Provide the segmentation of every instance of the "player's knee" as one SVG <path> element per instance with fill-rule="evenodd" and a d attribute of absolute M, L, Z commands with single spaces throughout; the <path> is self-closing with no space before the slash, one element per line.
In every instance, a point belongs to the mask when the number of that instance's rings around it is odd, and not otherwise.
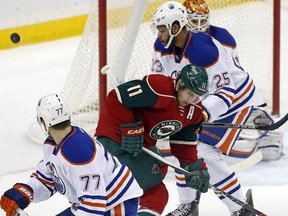
<path fill-rule="evenodd" d="M 203 158 L 204 160 L 207 164 L 212 163 L 212 164 L 220 160 L 222 160 L 221 157 L 222 152 L 215 147 L 211 145 L 201 142 L 200 142 L 198 146 L 198 158 Z"/>
<path fill-rule="evenodd" d="M 169 197 L 166 187 L 163 182 L 162 182 L 147 190 L 146 190 L 140 200 L 140 208 L 138 212 L 139 215 L 142 215 L 142 213 L 149 213 L 153 212 L 156 214 L 154 215 L 162 214 L 166 205 L 168 201 L 168 197 Z"/>

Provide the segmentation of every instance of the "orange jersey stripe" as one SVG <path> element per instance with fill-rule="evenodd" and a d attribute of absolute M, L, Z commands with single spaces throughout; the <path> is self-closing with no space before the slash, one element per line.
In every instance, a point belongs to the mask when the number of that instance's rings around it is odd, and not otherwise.
<path fill-rule="evenodd" d="M 106 204 L 98 203 L 94 203 L 86 201 L 83 201 L 82 199 L 81 203 L 89 206 L 96 207 L 106 208 Z"/>
<path fill-rule="evenodd" d="M 247 95 L 247 91 L 248 93 L 252 88 L 254 85 L 253 86 L 253 81 L 252 81 L 243 93 L 239 96 L 233 100 L 233 103 L 235 103 L 242 98 L 242 97 Z"/>
<path fill-rule="evenodd" d="M 227 94 L 227 93 L 220 91 L 216 93 L 220 95 L 222 94 L 226 96 L 225 97 L 229 98 L 232 102 L 234 98 L 230 95 Z"/>
<path fill-rule="evenodd" d="M 223 191 L 224 191 L 231 187 L 231 186 L 236 185 L 237 181 L 238 182 L 237 178 L 235 179 L 227 185 L 220 189 Z"/>
<path fill-rule="evenodd" d="M 121 204 L 118 205 L 114 207 L 114 212 L 115 214 L 113 215 L 122 216 L 122 208 Z"/>
<path fill-rule="evenodd" d="M 175 175 L 176 179 L 180 181 L 184 181 L 185 179 L 185 177 L 180 177 L 176 175 L 176 177 Z"/>
<path fill-rule="evenodd" d="M 235 135 L 238 131 L 239 129 L 234 128 L 232 129 L 231 129 L 227 137 L 224 142 L 223 142 L 219 148 L 222 152 L 227 153 L 231 144 L 231 143 L 235 137 Z M 250 107 L 246 107 L 248 108 L 243 109 L 240 114 L 235 123 L 236 124 L 240 124 L 242 123 L 244 118 L 247 114 L 250 109 Z"/>
<path fill-rule="evenodd" d="M 54 183 L 52 183 L 48 181 L 43 179 L 44 178 L 39 178 L 39 177 L 36 173 L 32 173 L 33 176 L 41 182 L 46 185 L 49 185 L 50 187 L 54 187 Z"/>
<path fill-rule="evenodd" d="M 117 186 L 118 187 L 114 187 L 116 188 L 109 194 L 107 196 L 108 199 L 112 197 L 119 189 L 124 183 L 130 174 L 131 171 L 128 169 L 126 173 L 122 179 Z"/>

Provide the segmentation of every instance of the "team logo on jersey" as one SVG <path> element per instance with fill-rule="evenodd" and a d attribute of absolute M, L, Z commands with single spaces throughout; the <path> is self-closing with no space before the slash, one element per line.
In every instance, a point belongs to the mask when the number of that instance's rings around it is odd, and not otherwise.
<path fill-rule="evenodd" d="M 168 6 L 169 9 L 174 9 L 175 7 L 176 6 L 172 3 L 171 2 Z"/>
<path fill-rule="evenodd" d="M 159 168 L 158 164 L 153 164 L 151 172 L 154 174 L 158 174 L 160 172 L 160 168 Z"/>
<path fill-rule="evenodd" d="M 51 175 L 52 179 L 54 183 L 54 185 L 59 193 L 63 194 L 63 196 L 66 192 L 66 187 L 63 181 L 59 175 L 55 166 L 53 163 L 48 162 L 46 165 L 47 169 Z"/>
<path fill-rule="evenodd" d="M 155 139 L 161 139 L 171 135 L 179 131 L 182 127 L 182 125 L 180 121 L 170 120 L 172 121 L 167 120 L 169 121 L 164 121 L 159 123 L 152 128 L 150 136 Z"/>

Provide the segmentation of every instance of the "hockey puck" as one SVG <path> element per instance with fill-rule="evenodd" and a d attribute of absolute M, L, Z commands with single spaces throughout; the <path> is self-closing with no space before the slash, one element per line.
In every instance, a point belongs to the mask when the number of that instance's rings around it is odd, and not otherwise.
<path fill-rule="evenodd" d="M 18 33 L 12 33 L 10 36 L 11 41 L 14 43 L 18 43 L 20 41 L 20 37 Z"/>

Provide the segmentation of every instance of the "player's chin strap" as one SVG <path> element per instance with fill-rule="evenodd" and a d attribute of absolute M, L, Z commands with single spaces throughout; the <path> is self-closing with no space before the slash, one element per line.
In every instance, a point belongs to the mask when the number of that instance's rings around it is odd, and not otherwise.
<path fill-rule="evenodd" d="M 245 203 L 226 192 L 210 184 L 209 188 L 215 192 L 217 194 L 221 194 L 221 195 L 226 197 L 232 201 L 236 203 L 250 212 L 260 216 L 268 216 L 251 206 L 246 203 Z M 192 173 L 168 160 L 155 153 L 148 149 L 144 147 L 143 146 L 143 151 L 144 151 L 151 156 L 156 159 L 164 163 L 178 171 L 186 175 L 193 175 Z"/>

